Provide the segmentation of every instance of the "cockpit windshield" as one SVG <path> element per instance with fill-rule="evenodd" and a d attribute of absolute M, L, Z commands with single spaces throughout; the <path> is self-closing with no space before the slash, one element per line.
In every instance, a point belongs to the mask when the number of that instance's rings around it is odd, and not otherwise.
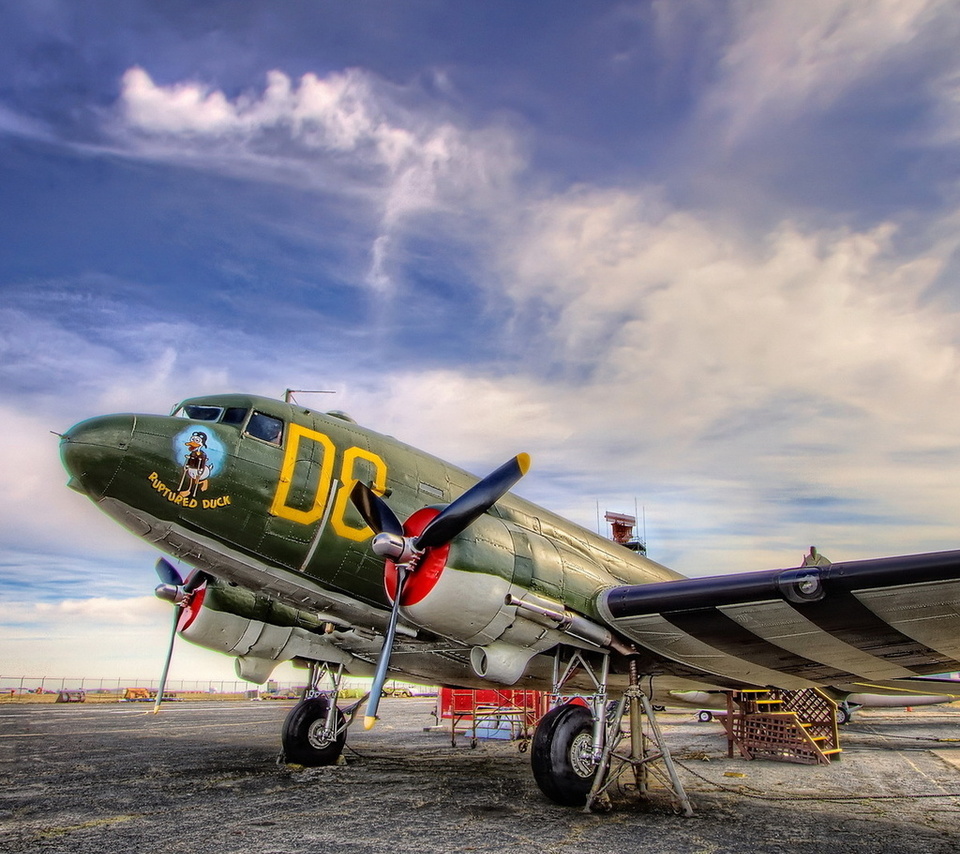
<path fill-rule="evenodd" d="M 220 422 L 226 424 L 240 425 L 244 422 L 249 411 L 246 407 L 228 407 L 206 404 L 186 404 L 178 409 L 174 415 L 194 420 L 213 422 Z"/>
<path fill-rule="evenodd" d="M 224 413 L 221 422 L 227 424 L 242 424 L 246 417 L 248 410 L 242 407 L 229 407 L 224 410 Z"/>
<path fill-rule="evenodd" d="M 249 406 L 231 406 L 227 400 L 206 402 L 194 400 L 189 402 L 184 402 L 175 409 L 173 414 L 178 417 L 204 422 L 215 422 L 227 425 L 232 425 L 240 429 L 243 435 L 274 445 L 282 446 L 285 423 L 283 419 Z"/>
<path fill-rule="evenodd" d="M 218 421 L 223 413 L 223 407 L 192 404 L 184 406 L 178 414 L 193 420 L 208 421 Z"/>

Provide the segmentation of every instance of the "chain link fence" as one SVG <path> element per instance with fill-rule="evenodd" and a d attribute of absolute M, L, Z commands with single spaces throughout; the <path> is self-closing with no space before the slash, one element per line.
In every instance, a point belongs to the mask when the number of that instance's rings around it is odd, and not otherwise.
<path fill-rule="evenodd" d="M 146 699 L 146 695 L 155 696 L 158 686 L 158 678 L 120 677 L 79 677 L 0 675 L 0 702 L 21 698 L 25 700 L 38 699 L 46 696 L 81 692 L 89 699 L 115 700 Z M 303 693 L 305 682 L 270 680 L 261 686 L 241 680 L 198 680 L 168 679 L 164 691 L 164 696 L 199 698 L 256 698 L 264 696 L 279 699 L 296 699 Z M 341 686 L 343 696 L 361 696 L 369 690 L 370 679 L 344 679 Z M 425 693 L 427 689 L 410 686 L 414 693 Z M 396 689 L 404 683 L 388 683 Z"/>

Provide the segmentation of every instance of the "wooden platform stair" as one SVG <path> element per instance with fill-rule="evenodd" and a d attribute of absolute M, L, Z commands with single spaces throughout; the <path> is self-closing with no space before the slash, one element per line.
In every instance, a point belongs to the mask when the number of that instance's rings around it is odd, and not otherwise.
<path fill-rule="evenodd" d="M 727 714 L 722 716 L 727 732 L 729 756 L 733 756 L 734 744 L 743 756 L 748 759 L 762 758 L 804 764 L 828 764 L 840 755 L 839 734 L 836 717 L 837 705 L 820 691 L 814 688 L 795 691 L 783 691 L 775 689 L 760 689 L 729 692 Z"/>

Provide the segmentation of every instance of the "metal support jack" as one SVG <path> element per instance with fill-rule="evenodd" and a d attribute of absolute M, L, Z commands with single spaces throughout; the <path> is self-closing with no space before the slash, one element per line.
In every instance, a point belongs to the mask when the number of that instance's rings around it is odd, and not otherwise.
<path fill-rule="evenodd" d="M 693 809 L 677 773 L 649 698 L 640 688 L 635 661 L 630 661 L 630 685 L 611 713 L 598 722 L 605 730 L 601 752 L 597 761 L 598 769 L 584 808 L 587 813 L 620 778 L 627 769 L 632 769 L 640 797 L 646 799 L 649 793 L 649 780 L 651 773 L 671 792 L 681 812 L 688 817 L 693 815 Z M 629 710 L 629 752 L 622 752 L 618 749 L 625 736 L 622 726 L 622 718 Z M 662 761 L 663 768 L 658 767 Z"/>

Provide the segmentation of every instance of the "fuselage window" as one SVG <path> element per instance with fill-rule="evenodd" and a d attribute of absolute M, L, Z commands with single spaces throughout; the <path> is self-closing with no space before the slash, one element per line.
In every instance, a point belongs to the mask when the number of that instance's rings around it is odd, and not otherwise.
<path fill-rule="evenodd" d="M 189 419 L 202 421 L 217 421 L 223 412 L 223 407 L 205 405 L 188 405 L 183 408 L 183 414 Z"/>
<path fill-rule="evenodd" d="M 283 423 L 280 419 L 254 410 L 249 421 L 245 433 L 258 439 L 274 444 L 279 445 L 282 439 Z"/>
<path fill-rule="evenodd" d="M 248 411 L 246 408 L 238 407 L 228 407 L 225 411 L 220 423 L 238 425 L 244 421 Z"/>

